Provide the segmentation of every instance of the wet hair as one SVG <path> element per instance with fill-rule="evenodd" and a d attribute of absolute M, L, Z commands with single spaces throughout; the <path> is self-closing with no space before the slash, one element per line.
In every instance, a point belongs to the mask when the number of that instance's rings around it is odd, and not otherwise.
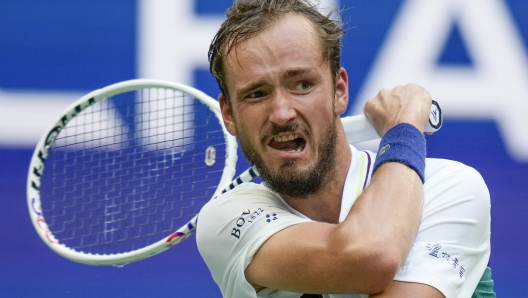
<path fill-rule="evenodd" d="M 328 15 L 321 14 L 317 8 L 317 4 L 307 0 L 236 0 L 226 13 L 226 19 L 212 41 L 208 54 L 211 74 L 215 77 L 226 102 L 229 106 L 230 102 L 227 92 L 225 66 L 224 60 L 235 46 L 257 35 L 265 30 L 287 14 L 298 14 L 304 16 L 312 23 L 320 41 L 324 60 L 328 62 L 334 82 L 340 67 L 340 40 L 344 33 L 337 9 L 330 11 Z"/>

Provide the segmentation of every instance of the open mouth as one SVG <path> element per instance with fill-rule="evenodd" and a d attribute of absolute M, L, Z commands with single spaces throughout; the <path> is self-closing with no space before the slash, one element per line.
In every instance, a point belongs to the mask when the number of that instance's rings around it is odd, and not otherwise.
<path fill-rule="evenodd" d="M 289 135 L 276 136 L 270 141 L 269 146 L 275 149 L 283 151 L 297 153 L 301 152 L 305 147 L 306 141 L 297 134 L 287 134 Z"/>

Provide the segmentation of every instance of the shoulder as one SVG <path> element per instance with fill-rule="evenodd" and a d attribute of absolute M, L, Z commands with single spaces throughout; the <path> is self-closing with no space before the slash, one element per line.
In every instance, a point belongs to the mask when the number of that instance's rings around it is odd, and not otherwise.
<path fill-rule="evenodd" d="M 426 158 L 425 178 L 425 182 L 424 186 L 425 190 L 430 190 L 434 188 L 438 189 L 451 188 L 455 188 L 459 192 L 468 192 L 489 198 L 489 192 L 486 184 L 481 174 L 475 169 L 460 162 L 444 159 Z"/>
<path fill-rule="evenodd" d="M 280 197 L 269 190 L 263 185 L 251 183 L 245 183 L 211 201 L 204 206 L 199 214 L 196 238 L 198 249 L 210 271 L 215 281 L 219 286 L 224 294 L 236 289 L 237 294 L 243 289 L 254 293 L 254 289 L 245 281 L 244 271 L 256 252 L 265 241 L 274 234 L 287 227 L 296 224 L 311 221 L 295 213 L 284 203 Z"/>
<path fill-rule="evenodd" d="M 209 216 L 214 215 L 215 217 L 222 216 L 230 217 L 231 213 L 240 208 L 245 209 L 264 204 L 268 206 L 271 205 L 284 206 L 285 205 L 278 196 L 263 185 L 250 182 L 251 183 L 244 183 L 212 200 L 205 205 L 200 212 L 199 219 L 200 217 L 201 222 Z"/>
<path fill-rule="evenodd" d="M 445 297 L 470 297 L 487 265 L 490 254 L 490 197 L 488 189 L 481 175 L 473 168 L 456 161 L 441 159 L 426 159 L 426 165 L 424 189 L 424 202 L 422 220 L 414 243 L 404 265 L 397 275 L 395 280 L 423 283 L 434 287 L 443 293 Z"/>
<path fill-rule="evenodd" d="M 208 238 L 208 234 L 216 234 L 222 226 L 229 222 L 240 225 L 246 219 L 247 215 L 265 207 L 268 209 L 271 207 L 282 208 L 287 208 L 279 197 L 264 186 L 260 184 L 250 183 L 244 183 L 212 200 L 205 205 L 199 213 L 198 219 L 197 238 Z"/>
<path fill-rule="evenodd" d="M 480 175 L 475 169 L 460 162 L 452 160 L 435 158 L 426 158 L 426 168 L 425 172 L 426 176 L 440 175 L 448 175 L 460 172 L 466 172 L 466 174 L 475 175 L 475 174 Z"/>
<path fill-rule="evenodd" d="M 461 246 L 474 248 L 482 245 L 487 246 L 489 244 L 491 203 L 489 191 L 481 175 L 473 168 L 456 161 L 441 159 L 429 159 L 426 164 L 426 177 L 424 185 L 424 205 L 421 229 L 427 229 L 433 226 L 441 226 L 440 230 L 449 232 Z"/>

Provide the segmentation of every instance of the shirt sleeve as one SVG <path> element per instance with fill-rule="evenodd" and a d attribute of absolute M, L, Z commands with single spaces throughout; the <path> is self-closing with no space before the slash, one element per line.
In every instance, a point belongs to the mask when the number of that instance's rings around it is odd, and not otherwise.
<path fill-rule="evenodd" d="M 443 293 L 446 298 L 455 297 L 471 297 L 488 263 L 490 252 L 490 196 L 487 188 L 480 174 L 474 169 L 457 162 L 445 160 L 428 159 L 426 165 L 426 180 L 424 186 L 424 205 L 422 221 L 416 239 L 406 260 L 395 277 L 397 281 L 415 282 L 431 285 Z"/>
<path fill-rule="evenodd" d="M 196 238 L 199 251 L 224 297 L 258 297 L 254 289 L 247 281 L 244 274 L 246 268 L 261 245 L 271 236 L 281 230 L 295 224 L 312 221 L 309 219 L 292 213 L 279 197 L 271 192 L 264 186 L 252 183 L 246 183 L 230 191 L 205 205 L 199 214 Z"/>

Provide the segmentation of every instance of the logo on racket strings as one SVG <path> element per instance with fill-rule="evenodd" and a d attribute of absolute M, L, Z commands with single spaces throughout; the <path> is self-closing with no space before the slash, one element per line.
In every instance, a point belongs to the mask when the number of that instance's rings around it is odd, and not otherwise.
<path fill-rule="evenodd" d="M 216 159 L 216 150 L 214 147 L 210 146 L 206 148 L 205 157 L 205 161 L 206 165 L 211 166 L 215 163 Z"/>

